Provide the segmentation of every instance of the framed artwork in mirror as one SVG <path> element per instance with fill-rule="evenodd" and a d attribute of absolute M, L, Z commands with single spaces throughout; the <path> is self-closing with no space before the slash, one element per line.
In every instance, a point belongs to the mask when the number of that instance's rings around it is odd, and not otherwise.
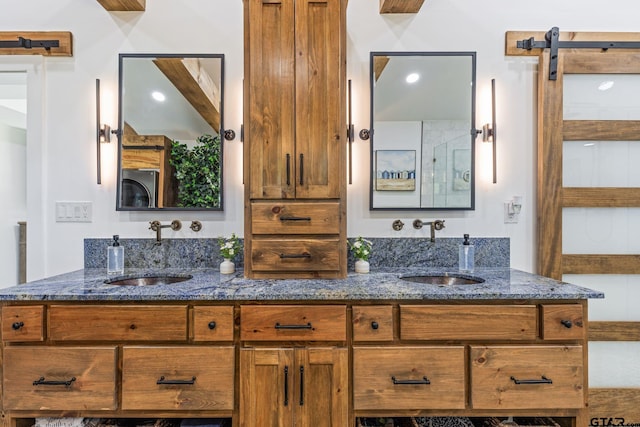
<path fill-rule="evenodd" d="M 377 150 L 375 154 L 376 160 L 376 174 L 375 187 L 377 191 L 415 191 L 416 172 L 415 168 L 416 162 L 416 150 Z"/>

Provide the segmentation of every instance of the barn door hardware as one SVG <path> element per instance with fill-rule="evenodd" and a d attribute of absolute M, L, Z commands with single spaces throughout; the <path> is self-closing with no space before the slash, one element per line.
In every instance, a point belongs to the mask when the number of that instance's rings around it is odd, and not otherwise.
<path fill-rule="evenodd" d="M 14 41 L 0 41 L 0 48 L 23 48 L 27 49 L 38 48 L 43 48 L 48 51 L 53 47 L 59 47 L 59 40 L 34 40 L 26 38 L 18 37 L 18 40 Z"/>
<path fill-rule="evenodd" d="M 517 48 L 529 50 L 535 48 L 550 49 L 550 57 L 549 80 L 557 80 L 558 49 L 563 48 L 579 49 L 583 48 L 592 49 L 601 49 L 605 51 L 609 49 L 640 49 L 640 42 L 608 41 L 559 41 L 560 32 L 558 27 L 554 27 L 545 34 L 545 41 L 535 41 L 533 37 L 523 40 L 517 40 Z"/>

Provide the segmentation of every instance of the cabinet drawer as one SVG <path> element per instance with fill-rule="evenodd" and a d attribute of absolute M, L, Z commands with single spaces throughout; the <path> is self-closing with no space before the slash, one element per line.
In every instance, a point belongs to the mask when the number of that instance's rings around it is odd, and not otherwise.
<path fill-rule="evenodd" d="M 52 305 L 49 311 L 49 331 L 51 340 L 79 341 L 84 340 L 122 341 L 152 340 L 157 341 L 187 341 L 187 306 L 150 306 L 146 305 L 128 306 L 99 306 Z"/>
<path fill-rule="evenodd" d="M 354 410 L 408 410 L 431 409 L 463 409 L 465 405 L 465 359 L 463 346 L 440 347 L 353 347 L 354 371 Z"/>
<path fill-rule="evenodd" d="M 353 341 L 393 341 L 393 311 L 392 306 L 388 305 L 382 306 L 353 306 Z"/>
<path fill-rule="evenodd" d="M 72 348 L 56 347 L 9 347 L 5 349 L 3 362 L 4 382 L 3 404 L 5 410 L 116 410 L 116 356 L 117 352 L 115 347 L 76 347 Z"/>
<path fill-rule="evenodd" d="M 545 304 L 541 306 L 542 329 L 542 338 L 546 340 L 570 340 L 572 339 L 581 340 L 585 338 L 585 332 L 583 316 L 583 307 L 579 304 Z"/>
<path fill-rule="evenodd" d="M 422 306 L 400 305 L 400 332 L 402 340 L 444 340 L 471 339 L 529 340 L 537 338 L 537 309 L 535 305 L 502 306 L 490 305 L 469 305 L 465 306 L 453 305 Z"/>
<path fill-rule="evenodd" d="M 472 346 L 470 351 L 471 359 L 471 395 L 473 409 L 513 409 L 584 408 L 585 394 L 583 380 L 583 346 Z"/>
<path fill-rule="evenodd" d="M 43 325 L 44 313 L 44 306 L 4 306 L 2 309 L 2 339 L 5 341 L 18 342 L 39 341 L 43 341 L 44 337 Z"/>
<path fill-rule="evenodd" d="M 185 346 L 169 347 L 144 347 L 124 346 L 123 353 L 122 407 L 125 410 L 232 410 L 234 406 L 234 350 L 233 346 L 223 347 L 189 347 Z"/>
<path fill-rule="evenodd" d="M 340 203 L 309 203 L 287 202 L 252 202 L 251 207 L 251 225 L 253 234 L 338 234 L 340 223 Z"/>
<path fill-rule="evenodd" d="M 245 306 L 241 306 L 241 339 L 247 341 L 293 341 L 297 340 L 308 341 L 346 341 L 346 306 L 285 306 L 281 305 L 273 306 Z"/>
<path fill-rule="evenodd" d="M 285 240 L 280 239 L 268 240 L 253 240 L 251 252 L 253 271 L 338 271 L 340 267 L 339 256 L 340 246 L 339 239 L 307 239 Z"/>
<path fill-rule="evenodd" d="M 193 308 L 193 320 L 194 328 L 193 337 L 194 341 L 232 341 L 234 336 L 234 328 L 233 307 L 229 306 L 211 307 L 197 306 Z"/>

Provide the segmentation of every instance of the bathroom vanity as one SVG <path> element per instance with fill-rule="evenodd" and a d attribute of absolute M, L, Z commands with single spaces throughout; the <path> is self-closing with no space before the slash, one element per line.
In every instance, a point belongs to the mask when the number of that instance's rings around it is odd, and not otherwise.
<path fill-rule="evenodd" d="M 248 280 L 240 273 L 227 277 L 206 269 L 128 270 L 128 275 L 189 275 L 193 278 L 178 283 L 141 286 L 105 284 L 104 269 L 87 269 L 0 291 L 2 307 L 2 401 L 4 421 L 12 427 L 32 424 L 34 417 L 165 418 L 229 418 L 235 426 L 355 426 L 357 417 L 386 416 L 552 416 L 565 425 L 587 425 L 587 299 L 604 297 L 598 292 L 511 269 L 481 269 L 474 273 L 484 283 L 457 285 L 418 283 L 405 280 L 400 275 L 439 277 L 449 275 L 444 269 L 405 269 L 401 272 L 377 272 L 334 280 Z"/>

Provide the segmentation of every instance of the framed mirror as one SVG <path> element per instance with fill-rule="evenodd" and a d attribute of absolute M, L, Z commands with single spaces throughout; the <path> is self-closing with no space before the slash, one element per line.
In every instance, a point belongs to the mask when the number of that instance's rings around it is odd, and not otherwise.
<path fill-rule="evenodd" d="M 119 102 L 117 210 L 223 210 L 224 54 L 119 54 Z"/>
<path fill-rule="evenodd" d="M 370 52 L 371 120 L 370 210 L 473 210 L 475 203 L 475 102 L 476 52 Z"/>

